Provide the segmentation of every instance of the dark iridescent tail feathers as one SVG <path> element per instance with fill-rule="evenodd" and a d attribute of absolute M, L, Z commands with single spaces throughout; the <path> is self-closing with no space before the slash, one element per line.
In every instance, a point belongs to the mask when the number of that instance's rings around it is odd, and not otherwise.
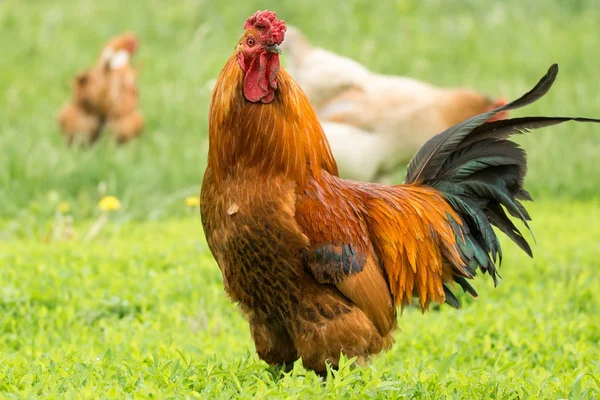
<path fill-rule="evenodd" d="M 511 135 L 568 121 L 600 123 L 600 120 L 574 117 L 523 117 L 490 122 L 485 122 L 499 112 L 516 109 L 532 103 L 544 96 L 553 84 L 558 73 L 558 67 L 555 63 L 534 88 L 518 99 L 494 110 L 471 118 L 435 136 L 425 143 L 410 162 L 406 175 L 405 183 L 418 183 L 434 187 L 441 192 L 463 220 L 462 228 L 456 223 L 457 237 L 464 237 L 466 241 L 459 240 L 462 254 L 470 271 L 475 275 L 478 266 L 484 272 L 488 272 L 497 284 L 496 261 L 502 259 L 500 244 L 492 226 L 496 226 L 531 257 L 533 253 L 528 243 L 506 213 L 521 220 L 529 230 L 527 222 L 531 219 L 521 200 L 533 200 L 523 185 L 527 169 L 526 152 L 516 143 L 510 140 Z M 455 281 L 466 291 L 476 296 L 476 293 L 463 277 L 456 276 Z M 445 292 L 449 304 L 457 306 L 458 302 L 449 290 Z"/>

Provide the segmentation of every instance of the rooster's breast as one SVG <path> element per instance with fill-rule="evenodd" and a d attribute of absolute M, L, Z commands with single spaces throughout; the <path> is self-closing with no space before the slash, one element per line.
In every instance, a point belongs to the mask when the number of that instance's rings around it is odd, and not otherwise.
<path fill-rule="evenodd" d="M 289 307 L 293 306 L 289 299 L 300 299 L 302 282 L 306 273 L 303 267 L 300 250 L 308 245 L 308 240 L 301 232 L 294 218 L 295 206 L 295 188 L 293 183 L 277 179 L 267 179 L 247 170 L 243 175 L 223 182 L 218 188 L 211 179 L 211 174 L 207 173 L 203 184 L 201 201 L 203 224 L 209 246 L 222 272 L 225 288 L 232 300 L 238 301 L 245 312 L 261 315 L 268 319 L 278 315 L 282 320 L 290 312 Z"/>

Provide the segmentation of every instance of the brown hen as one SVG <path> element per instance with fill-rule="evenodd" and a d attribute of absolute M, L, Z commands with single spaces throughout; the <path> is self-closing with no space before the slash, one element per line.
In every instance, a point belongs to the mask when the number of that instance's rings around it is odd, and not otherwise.
<path fill-rule="evenodd" d="M 140 135 L 144 127 L 144 120 L 138 109 L 139 97 L 136 82 L 136 70 L 130 65 L 130 58 L 137 51 L 138 41 L 135 35 L 129 34 L 116 37 L 106 44 L 95 66 L 77 76 L 75 80 L 72 100 L 61 109 L 59 116 L 59 123 L 68 143 L 78 142 L 88 144 L 95 142 L 99 137 L 103 127 L 110 131 L 119 143 L 124 143 Z"/>

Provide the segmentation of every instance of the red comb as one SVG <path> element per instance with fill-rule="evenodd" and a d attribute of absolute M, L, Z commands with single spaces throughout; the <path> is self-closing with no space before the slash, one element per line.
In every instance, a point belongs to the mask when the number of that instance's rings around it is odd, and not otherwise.
<path fill-rule="evenodd" d="M 244 25 L 245 30 L 253 29 L 259 32 L 258 33 L 262 43 L 268 45 L 275 44 L 280 45 L 284 39 L 286 28 L 285 21 L 276 18 L 276 13 L 268 10 L 262 11 L 259 10 L 247 19 Z"/>

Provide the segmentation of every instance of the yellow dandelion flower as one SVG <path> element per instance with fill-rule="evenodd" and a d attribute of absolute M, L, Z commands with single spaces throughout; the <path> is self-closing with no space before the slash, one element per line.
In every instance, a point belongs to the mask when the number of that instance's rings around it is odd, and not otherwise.
<path fill-rule="evenodd" d="M 100 200 L 98 204 L 98 208 L 103 211 L 115 211 L 120 209 L 120 200 L 113 196 L 105 196 Z"/>
<path fill-rule="evenodd" d="M 69 211 L 70 210 L 70 206 L 68 202 L 62 202 L 58 204 L 57 208 L 60 213 L 65 213 Z"/>
<path fill-rule="evenodd" d="M 200 204 L 200 200 L 198 196 L 193 196 L 191 197 L 187 197 L 185 200 L 185 204 L 189 207 L 198 207 Z"/>

